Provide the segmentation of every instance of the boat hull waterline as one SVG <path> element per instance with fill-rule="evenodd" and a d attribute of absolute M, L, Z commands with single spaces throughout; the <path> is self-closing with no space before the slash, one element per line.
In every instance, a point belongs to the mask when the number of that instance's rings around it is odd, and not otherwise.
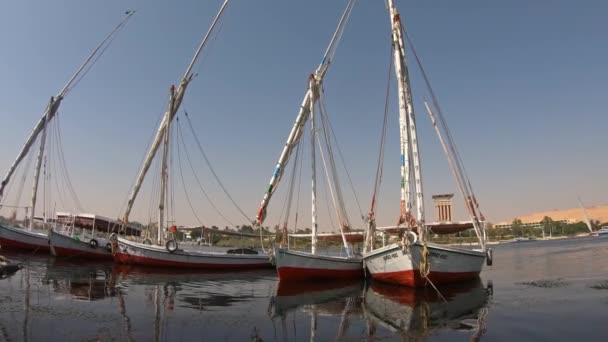
<path fill-rule="evenodd" d="M 15 249 L 42 252 L 49 252 L 50 248 L 49 241 L 47 234 L 29 231 L 19 228 L 8 226 L 9 225 L 0 224 L 0 246 L 4 249 Z"/>
<path fill-rule="evenodd" d="M 428 280 L 421 276 L 419 267 L 421 263 L 423 246 L 418 243 L 411 245 L 408 251 L 404 251 L 401 244 L 395 243 L 364 254 L 364 262 L 371 276 L 375 280 L 413 287 L 427 286 Z M 428 278 L 435 285 L 440 284 L 458 282 L 474 279 L 478 277 L 485 261 L 486 253 L 484 252 L 444 246 L 429 243 L 427 246 L 429 251 L 428 260 L 430 271 Z"/>
<path fill-rule="evenodd" d="M 92 259 L 112 260 L 113 258 L 111 251 L 111 247 L 109 250 L 106 246 L 99 245 L 95 247 L 92 247 L 89 242 L 81 241 L 59 233 L 54 231 L 49 231 L 50 250 L 51 254 L 58 257 L 78 257 Z"/>
<path fill-rule="evenodd" d="M 163 247 L 143 244 L 134 242 L 120 238 L 118 238 L 118 247 L 114 254 L 114 260 L 120 263 L 146 266 L 163 267 L 173 267 L 189 269 L 202 269 L 213 270 L 271 268 L 272 265 L 268 256 L 264 255 L 218 253 L 188 250 L 183 250 L 179 249 L 172 253 Z"/>
<path fill-rule="evenodd" d="M 275 249 L 275 259 L 279 280 L 284 281 L 318 279 L 354 279 L 363 277 L 363 267 L 361 258 L 348 258 L 344 257 L 320 255 L 283 249 Z"/>

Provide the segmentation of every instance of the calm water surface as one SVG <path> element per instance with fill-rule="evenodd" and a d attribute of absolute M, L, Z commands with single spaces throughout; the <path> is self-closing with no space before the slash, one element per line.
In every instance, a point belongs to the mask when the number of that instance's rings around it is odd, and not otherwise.
<path fill-rule="evenodd" d="M 466 341 L 475 340 L 498 341 L 607 341 L 608 334 L 608 238 L 579 238 L 567 240 L 512 243 L 494 247 L 494 266 L 486 268 L 478 281 L 440 288 L 444 300 L 432 289 L 414 291 L 373 282 L 332 282 L 287 284 L 278 282 L 273 270 L 232 273 L 188 273 L 119 266 L 108 263 L 90 263 L 85 266 L 72 260 L 3 252 L 6 257 L 26 261 L 24 269 L 0 281 L 0 341 L 252 341 L 258 338 L 264 341 L 388 341 L 399 340 Z"/>

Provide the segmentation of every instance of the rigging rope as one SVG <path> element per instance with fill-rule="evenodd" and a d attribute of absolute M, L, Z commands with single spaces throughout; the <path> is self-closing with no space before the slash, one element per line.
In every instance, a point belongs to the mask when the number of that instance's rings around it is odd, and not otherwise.
<path fill-rule="evenodd" d="M 62 191 L 61 187 L 59 186 L 58 177 L 54 177 L 53 176 L 55 185 L 60 202 L 63 207 L 63 208 L 67 209 L 66 201 L 63 200 L 64 197 Z M 59 149 L 57 136 L 58 136 L 57 124 L 53 125 L 55 126 L 54 130 L 51 130 L 51 135 L 55 135 L 55 139 L 50 139 L 55 142 L 54 143 L 55 147 L 57 150 Z M 57 167 L 55 162 L 51 162 L 51 166 L 50 168 L 52 173 L 57 174 L 58 174 Z M 54 144 L 51 144 L 51 149 L 53 145 Z M 51 158 L 52 161 L 55 158 Z"/>
<path fill-rule="evenodd" d="M 287 214 L 285 221 L 284 228 L 287 224 L 287 221 L 289 216 L 289 212 L 290 211 L 286 210 L 288 206 L 288 202 L 290 202 L 290 196 L 292 196 L 291 189 L 290 187 L 288 190 L 287 197 L 287 201 L 284 201 L 282 206 L 281 209 L 278 221 L 277 221 L 279 225 L 280 226 L 283 220 L 283 214 Z M 292 169 L 292 177 L 293 179 L 293 174 L 295 171 L 295 163 Z"/>
<path fill-rule="evenodd" d="M 326 178 L 322 178 L 323 180 L 323 188 L 326 206 L 330 223 L 330 226 L 333 225 L 333 216 L 332 216 L 327 193 L 327 188 L 329 187 L 333 205 L 336 212 L 336 220 L 338 224 L 338 227 L 340 227 L 342 223 L 337 209 L 336 202 L 331 186 L 331 181 L 329 180 L 329 176 L 323 152 L 322 147 L 318 139 L 317 138 L 317 142 L 321 155 L 322 163 Z"/>
<path fill-rule="evenodd" d="M 317 71 L 319 71 L 324 67 L 326 68 L 332 61 L 340 41 L 345 28 L 345 26 L 348 21 L 350 16 L 356 0 L 349 0 L 346 8 L 342 15 L 338 25 L 324 54 L 323 60 Z"/>
<path fill-rule="evenodd" d="M 477 201 L 469 178 L 459 153 L 453 140 L 450 130 L 444 117 L 436 95 L 431 85 L 430 80 L 415 49 L 413 42 L 408 33 L 404 25 L 402 25 L 402 32 L 409 44 L 418 66 L 422 74 L 425 84 L 430 95 L 434 106 L 437 111 L 437 115 L 443 129 L 446 134 L 448 145 L 456 162 L 456 168 L 452 168 L 458 183 L 460 178 L 464 184 L 464 188 L 463 195 L 466 207 L 473 222 L 476 234 L 479 240 L 481 247 L 485 250 L 484 241 L 485 243 L 485 228 L 481 223 L 485 220 Z M 448 159 L 451 159 L 448 154 Z M 428 114 L 432 116 L 432 113 Z M 429 111 L 431 110 L 427 107 Z"/>
<path fill-rule="evenodd" d="M 321 86 L 320 99 L 321 111 L 323 116 L 324 116 L 330 131 L 337 148 L 342 164 L 344 170 L 347 176 L 348 181 L 360 214 L 360 216 L 365 223 L 365 217 L 359 200 L 353 183 L 344 158 L 342 152 L 332 125 L 326 110 L 324 96 L 324 89 L 322 84 Z M 328 139 L 331 141 L 331 137 L 325 139 Z"/>
<path fill-rule="evenodd" d="M 405 25 L 402 25 L 402 30 L 411 48 L 414 57 L 423 77 L 426 86 L 434 106 L 437 112 L 437 115 L 446 134 L 449 147 L 457 161 L 456 165 L 461 176 L 466 182 L 467 189 L 474 197 L 474 193 L 467 173 L 459 153 L 454 142 L 453 138 L 442 111 L 437 97 L 432 87 L 428 76 L 417 53 L 412 40 L 407 31 Z M 475 200 L 476 207 L 479 211 L 479 208 Z"/>
<path fill-rule="evenodd" d="M 343 191 L 342 193 L 341 187 L 338 176 L 336 164 L 331 141 L 331 137 L 330 132 L 331 126 L 329 121 L 329 117 L 325 108 L 324 99 L 321 95 L 320 103 L 321 109 L 322 125 L 324 129 L 326 144 L 329 154 L 330 160 L 330 164 L 336 189 L 337 196 L 339 200 L 341 210 L 346 227 L 350 229 L 351 225 L 349 221 L 344 200 Z M 363 219 L 362 211 L 355 192 L 352 186 L 352 190 L 358 206 L 360 215 Z M 349 179 L 350 179 L 350 175 L 342 158 L 344 168 L 346 172 Z M 337 139 L 335 139 L 336 143 L 337 145 Z M 352 185 L 352 182 L 349 183 Z"/>
<path fill-rule="evenodd" d="M 16 193 L 17 199 L 16 197 L 15 203 L 14 205 L 15 209 L 20 205 L 19 203 L 23 192 L 23 188 L 28 177 L 31 164 L 31 162 L 33 159 L 33 153 L 30 153 L 26 161 L 25 167 L 23 170 L 23 174 L 21 180 L 21 181 L 18 186 L 18 190 Z M 8 186 L 7 193 L 9 193 L 12 187 L 13 183 L 9 183 Z M 16 217 L 16 210 L 12 213 L 12 217 Z"/>
<path fill-rule="evenodd" d="M 298 166 L 300 162 L 301 151 L 303 145 L 298 143 L 296 150 L 296 154 L 294 160 L 292 171 L 289 188 L 288 190 L 287 201 L 286 203 L 287 207 L 284 222 L 283 224 L 284 234 L 287 234 L 287 229 L 292 206 L 293 196 L 295 184 L 295 180 L 299 169 Z"/>
<path fill-rule="evenodd" d="M 329 189 L 334 207 L 337 217 L 336 216 L 341 232 L 343 227 L 348 227 L 349 226 L 347 218 L 343 216 L 344 214 L 344 210 L 343 206 L 344 204 L 339 197 L 337 179 L 333 179 L 332 177 L 335 177 L 335 166 L 336 165 L 332 165 L 331 161 L 332 156 L 331 149 L 327 145 L 330 162 L 330 168 L 333 166 L 332 171 L 332 176 L 329 174 L 327 165 L 322 145 L 320 139 L 317 139 L 317 144 L 319 148 L 321 156 L 323 168 L 325 172 L 326 178 L 326 185 Z M 324 129 L 324 138 L 327 138 L 327 133 L 324 118 L 323 112 L 324 111 L 320 110 L 321 116 L 321 125 Z"/>
<path fill-rule="evenodd" d="M 80 69 L 73 79 L 66 86 L 61 96 L 66 97 L 88 73 L 92 67 L 105 52 L 109 46 L 113 43 L 114 39 L 117 37 L 117 33 L 125 27 L 128 20 L 135 11 L 127 11 L 128 17 L 119 24 L 102 42 L 96 49 L 93 53 L 100 49 L 98 48 L 103 47 L 99 53 L 97 53 L 92 61 L 88 60 L 85 62 L 86 68 L 83 73 Z"/>
<path fill-rule="evenodd" d="M 124 199 L 118 212 L 117 217 L 121 215 L 128 201 L 130 195 L 135 185 L 139 173 L 136 172 L 131 182 L 131 186 L 126 193 Z M 149 150 L 154 141 L 154 138 L 157 132 L 155 129 L 152 129 L 145 151 Z M 159 127 L 161 121 L 164 116 L 165 112 L 165 104 L 163 104 L 161 109 L 160 114 L 154 126 L 152 127 Z M 144 153 L 139 163 L 138 162 L 139 167 L 138 169 L 142 168 L 145 160 L 146 154 Z M 155 173 L 158 174 L 158 172 Z"/>
<path fill-rule="evenodd" d="M 379 200 L 383 171 L 386 138 L 387 132 L 389 106 L 390 104 L 390 95 L 393 65 L 392 61 L 393 47 L 391 43 L 389 58 L 387 80 L 384 108 L 383 123 L 381 133 L 379 148 L 373 192 L 370 206 L 370 210 L 368 218 L 369 220 L 369 225 L 365 239 L 364 248 L 370 250 L 374 248 L 375 240 L 375 236 L 376 220 L 375 222 L 377 201 Z"/>
<path fill-rule="evenodd" d="M 185 110 L 185 116 L 191 132 L 200 151 L 207 165 L 218 184 L 229 199 L 232 203 L 248 222 L 252 222 L 252 221 L 235 201 L 219 178 L 207 156 L 195 132 L 192 124 L 190 120 L 187 112 Z"/>
<path fill-rule="evenodd" d="M 182 167 L 181 156 L 181 150 L 180 145 L 178 140 L 177 149 L 178 162 L 179 168 L 180 176 L 182 184 L 186 199 L 198 223 L 202 226 L 204 226 L 204 225 L 196 213 L 196 212 L 191 202 L 190 197 L 185 184 Z M 181 138 L 181 131 L 178 126 L 177 133 L 179 138 L 180 136 Z"/>
<path fill-rule="evenodd" d="M 181 132 L 181 126 L 180 121 L 181 120 L 177 119 L 179 134 L 186 157 L 189 164 L 191 168 L 196 181 L 205 197 L 208 201 L 214 210 L 228 223 L 232 226 L 235 226 L 227 217 L 223 215 L 221 211 L 217 208 L 204 188 L 197 175 L 190 158 L 185 142 L 183 138 L 183 134 Z"/>
<path fill-rule="evenodd" d="M 59 115 L 56 115 L 55 120 L 57 121 L 58 139 L 58 151 L 60 162 L 60 169 L 62 169 L 63 175 L 65 179 L 67 187 L 69 192 L 72 196 L 76 207 L 80 212 L 84 211 L 80 201 L 78 197 L 71 181 L 65 160 L 65 157 L 63 151 L 63 147 L 62 138 Z"/>
<path fill-rule="evenodd" d="M 152 184 L 148 206 L 148 227 L 150 227 L 154 219 L 153 216 L 158 208 L 158 206 L 154 204 L 154 200 L 159 198 L 160 190 L 160 160 L 157 159 L 156 162 L 153 162 L 153 170 L 152 174 L 154 175 L 152 180 Z"/>
<path fill-rule="evenodd" d="M 385 144 L 387 132 L 388 114 L 389 110 L 390 94 L 392 75 L 392 70 L 393 66 L 391 53 L 389 60 L 389 64 L 385 100 L 383 122 L 377 163 L 375 181 L 374 185 L 374 189 L 371 206 L 370 213 L 370 218 L 375 215 L 376 202 L 379 196 L 380 191 L 383 172 L 383 168 L 385 148 Z M 393 48 L 391 44 L 391 51 Z"/>

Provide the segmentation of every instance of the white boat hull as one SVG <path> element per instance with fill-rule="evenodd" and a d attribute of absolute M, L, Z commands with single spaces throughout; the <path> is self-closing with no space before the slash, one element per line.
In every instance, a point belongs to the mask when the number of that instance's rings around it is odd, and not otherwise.
<path fill-rule="evenodd" d="M 25 230 L 20 228 L 14 227 L 4 224 L 0 224 L 0 246 L 4 249 L 17 249 L 44 252 L 48 252 L 50 248 L 48 236 L 46 233 Z"/>
<path fill-rule="evenodd" d="M 138 243 L 120 238 L 118 238 L 118 247 L 114 254 L 114 260 L 121 263 L 147 266 L 168 267 L 217 270 L 240 269 L 268 268 L 272 267 L 268 255 L 216 253 L 192 250 L 178 250 L 172 253 L 163 247 Z"/>
<path fill-rule="evenodd" d="M 90 241 L 81 241 L 54 231 L 49 231 L 50 251 L 55 256 L 66 256 L 73 257 L 75 256 L 85 258 L 103 259 L 112 260 L 113 258 L 111 251 L 111 246 L 105 245 L 104 247 L 102 240 L 95 240 L 99 243 L 94 248 Z"/>
<path fill-rule="evenodd" d="M 420 266 L 422 259 L 422 245 L 418 243 L 411 245 L 408 251 L 404 251 L 400 243 L 395 243 L 364 254 L 364 261 L 368 271 L 375 280 L 413 287 L 426 286 L 428 281 L 420 274 Z M 427 278 L 435 285 L 439 284 L 464 281 L 477 278 L 482 269 L 486 254 L 483 252 L 445 246 L 427 243 L 429 252 L 428 261 L 430 272 Z"/>
<path fill-rule="evenodd" d="M 363 277 L 363 268 L 361 258 L 349 258 L 343 257 L 318 255 L 304 252 L 300 252 L 283 249 L 275 249 L 275 259 L 279 280 L 284 281 L 314 279 L 360 278 Z"/>

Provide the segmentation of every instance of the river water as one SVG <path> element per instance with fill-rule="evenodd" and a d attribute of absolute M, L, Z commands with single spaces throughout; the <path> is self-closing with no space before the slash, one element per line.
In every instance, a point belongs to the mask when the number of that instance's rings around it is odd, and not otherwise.
<path fill-rule="evenodd" d="M 503 244 L 494 247 L 494 266 L 485 268 L 478 281 L 440 288 L 441 296 L 432 289 L 416 290 L 395 287 L 374 282 L 333 282 L 286 284 L 278 282 L 274 270 L 222 273 L 175 272 L 101 263 L 84 264 L 50 257 L 2 252 L 6 256 L 15 260 L 23 260 L 25 268 L 12 275 L 0 280 L 0 341 L 257 341 L 416 341 L 420 340 L 441 341 L 608 341 L 608 238 L 577 238 L 573 239 Z"/>

